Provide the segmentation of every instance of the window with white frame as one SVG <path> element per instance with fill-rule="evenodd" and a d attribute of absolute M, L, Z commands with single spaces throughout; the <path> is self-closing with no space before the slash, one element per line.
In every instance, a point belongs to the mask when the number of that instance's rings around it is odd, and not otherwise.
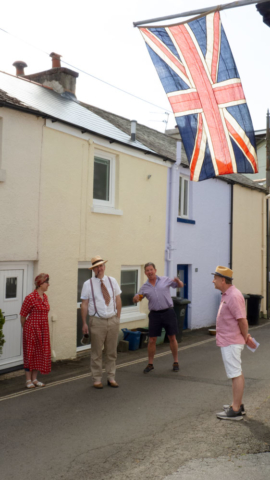
<path fill-rule="evenodd" d="M 97 150 L 96 149 L 94 157 L 94 164 L 93 187 L 93 204 L 96 205 L 111 207 L 114 207 L 115 199 L 115 155 Z"/>
<path fill-rule="evenodd" d="M 178 216 L 184 218 L 188 218 L 189 214 L 189 182 L 188 178 L 181 175 L 179 177 L 179 195 L 178 212 Z"/>
<path fill-rule="evenodd" d="M 140 283 L 140 267 L 136 266 L 122 266 L 121 271 L 121 288 L 122 292 L 121 296 L 122 304 L 122 313 L 132 311 L 139 310 L 139 305 L 133 303 L 133 299 L 134 295 L 138 292 Z"/>

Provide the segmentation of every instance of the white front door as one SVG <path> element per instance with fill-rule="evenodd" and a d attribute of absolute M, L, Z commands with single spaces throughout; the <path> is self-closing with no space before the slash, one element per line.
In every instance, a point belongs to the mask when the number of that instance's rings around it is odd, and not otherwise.
<path fill-rule="evenodd" d="M 0 370 L 22 364 L 23 363 L 22 340 L 22 331 L 20 321 L 20 313 L 23 297 L 23 283 L 24 269 L 18 270 L 0 270 L 0 306 L 5 318 L 5 323 L 3 329 L 5 339 L 5 343 L 3 348 L 3 352 L 0 358 Z"/>

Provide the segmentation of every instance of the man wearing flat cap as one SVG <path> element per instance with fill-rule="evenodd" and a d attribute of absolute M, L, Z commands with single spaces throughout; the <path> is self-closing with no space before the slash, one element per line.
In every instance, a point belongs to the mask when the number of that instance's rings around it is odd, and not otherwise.
<path fill-rule="evenodd" d="M 253 348 L 256 346 L 248 333 L 248 323 L 246 317 L 245 301 L 243 295 L 236 287 L 232 285 L 233 275 L 233 271 L 223 266 L 218 266 L 213 274 L 214 278 L 213 282 L 216 289 L 220 290 L 222 294 L 216 321 L 216 344 L 220 347 L 223 361 L 227 376 L 232 379 L 232 386 L 233 400 L 231 405 L 224 405 L 224 410 L 217 414 L 217 418 L 227 420 L 233 420 L 237 421 L 242 420 L 245 413 L 244 407 L 242 400 L 244 389 L 244 378 L 241 365 L 241 354 L 245 344 Z"/>
<path fill-rule="evenodd" d="M 105 368 L 107 376 L 107 382 L 110 387 L 117 388 L 118 386 L 115 380 L 115 376 L 117 352 L 117 344 L 119 332 L 119 326 L 121 310 L 121 291 L 117 281 L 112 277 L 105 276 L 105 261 L 100 256 L 96 256 L 91 259 L 91 265 L 90 270 L 93 270 L 95 276 L 84 283 L 81 294 L 82 303 L 81 305 L 82 327 L 83 335 L 88 334 L 88 326 L 86 322 L 87 314 L 89 312 L 89 324 L 91 336 L 91 370 L 95 389 L 103 389 L 102 378 L 102 350 L 104 345 L 105 363 Z"/>

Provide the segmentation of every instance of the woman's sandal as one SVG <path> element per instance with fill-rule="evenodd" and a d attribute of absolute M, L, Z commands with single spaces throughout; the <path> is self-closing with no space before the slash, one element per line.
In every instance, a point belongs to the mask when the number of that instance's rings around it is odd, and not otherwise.
<path fill-rule="evenodd" d="M 33 380 L 32 383 L 33 383 L 35 387 L 45 387 L 45 384 L 41 382 L 36 379 L 37 380 Z"/>
<path fill-rule="evenodd" d="M 35 386 L 33 382 L 31 381 L 33 380 L 27 380 L 26 383 L 26 388 L 30 389 L 35 388 Z"/>

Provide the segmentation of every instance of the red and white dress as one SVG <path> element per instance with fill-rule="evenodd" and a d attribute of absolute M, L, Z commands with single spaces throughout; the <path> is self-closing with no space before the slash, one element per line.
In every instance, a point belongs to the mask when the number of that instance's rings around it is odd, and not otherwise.
<path fill-rule="evenodd" d="M 29 369 L 30 371 L 37 370 L 42 374 L 48 374 L 51 370 L 51 356 L 50 339 L 48 319 L 48 313 L 50 308 L 46 294 L 44 292 L 43 300 L 35 289 L 34 291 L 25 298 L 20 312 L 20 316 L 27 317 L 23 329 L 23 344 L 24 366 L 25 369 Z"/>

